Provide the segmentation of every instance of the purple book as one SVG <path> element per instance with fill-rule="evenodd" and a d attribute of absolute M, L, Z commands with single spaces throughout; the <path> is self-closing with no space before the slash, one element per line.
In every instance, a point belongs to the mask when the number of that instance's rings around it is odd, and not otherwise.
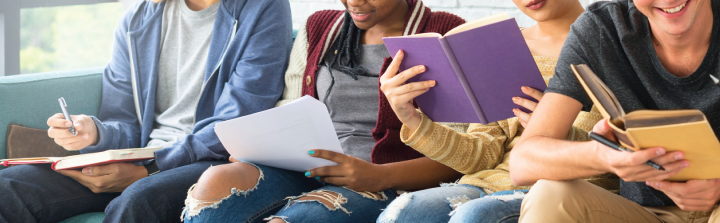
<path fill-rule="evenodd" d="M 428 80 L 437 80 L 437 85 L 415 99 L 421 110 L 431 119 L 436 122 L 489 123 L 514 117 L 513 108 L 520 108 L 529 113 L 529 111 L 513 103 L 512 97 L 521 97 L 534 100 L 520 91 L 522 86 L 528 86 L 542 91 L 546 90 L 546 85 L 515 21 L 505 13 L 470 22 L 450 31 L 444 37 L 439 34 L 420 34 L 411 36 L 382 38 L 391 56 L 402 49 L 406 55 L 400 67 L 400 71 L 419 65 L 426 65 L 426 72 L 410 79 L 407 83 Z"/>

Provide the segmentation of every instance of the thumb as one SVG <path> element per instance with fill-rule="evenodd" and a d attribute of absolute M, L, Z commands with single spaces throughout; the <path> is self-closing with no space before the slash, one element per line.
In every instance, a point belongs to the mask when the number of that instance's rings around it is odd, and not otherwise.
<path fill-rule="evenodd" d="M 593 128 L 593 132 L 603 136 L 608 139 L 616 142 L 617 140 L 613 132 L 611 127 L 610 127 L 608 119 L 601 119 Z"/>

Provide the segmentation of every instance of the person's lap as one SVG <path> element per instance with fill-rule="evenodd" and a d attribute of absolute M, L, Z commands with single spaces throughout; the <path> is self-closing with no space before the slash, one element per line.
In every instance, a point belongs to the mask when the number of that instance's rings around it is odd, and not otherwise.
<path fill-rule="evenodd" d="M 276 218 L 286 220 L 290 222 L 373 222 L 381 211 L 395 196 L 394 192 L 387 191 L 376 193 L 355 192 L 345 188 L 327 185 L 312 178 L 305 177 L 303 173 L 259 165 L 253 165 L 260 170 L 260 179 L 254 187 L 246 191 L 233 190 L 228 192 L 228 196 L 210 201 L 191 199 L 193 193 L 188 191 L 188 209 L 193 209 L 184 211 L 185 222 L 262 222 Z M 319 200 L 330 201 L 330 207 Z M 198 203 L 202 203 L 202 207 L 196 208 Z"/>
<path fill-rule="evenodd" d="M 121 193 L 107 193 L 95 194 L 86 187 L 71 178 L 58 173 L 51 169 L 50 164 L 41 164 L 39 165 L 21 165 L 8 168 L 0 171 L 0 199 L 5 205 L 0 205 L 0 222 L 58 222 L 73 216 L 89 212 L 102 212 L 107 204 Z"/>
<path fill-rule="evenodd" d="M 486 195 L 485 191 L 481 188 L 469 185 L 459 184 L 447 184 L 440 187 L 432 188 L 410 193 L 403 194 L 390 204 L 377 220 L 379 223 L 390 222 L 447 222 L 450 218 L 450 213 L 454 211 L 456 207 L 466 202 Z"/>
<path fill-rule="evenodd" d="M 461 205 L 450 218 L 449 223 L 517 223 L 519 218 L 523 198 L 528 191 L 529 190 L 509 190 L 498 192 L 473 200 Z"/>
<path fill-rule="evenodd" d="M 165 222 L 179 222 L 186 191 L 197 180 L 204 170 L 213 165 L 227 163 L 227 161 L 206 161 L 195 163 L 159 173 L 142 179 L 134 183 L 122 193 L 94 193 L 73 179 L 60 174 L 52 170 L 49 165 L 22 165 L 13 167 L 0 171 L 0 199 L 13 205 L 0 205 L 0 222 L 57 222 L 81 214 L 91 212 L 106 212 L 105 222 L 137 222 L 142 221 Z"/>

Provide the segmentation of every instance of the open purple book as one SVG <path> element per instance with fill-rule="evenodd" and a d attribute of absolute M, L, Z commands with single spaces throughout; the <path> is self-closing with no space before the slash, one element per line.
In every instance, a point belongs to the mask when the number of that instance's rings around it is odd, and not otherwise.
<path fill-rule="evenodd" d="M 489 123 L 513 117 L 512 109 L 521 107 L 512 102 L 512 97 L 521 97 L 535 100 L 521 92 L 521 86 L 528 86 L 542 91 L 546 90 L 546 85 L 514 19 L 505 14 L 500 14 L 469 22 L 450 31 L 444 36 L 436 33 L 428 33 L 409 36 L 382 38 L 391 56 L 402 49 L 406 55 L 400 67 L 400 71 L 419 65 L 426 65 L 426 72 L 410 79 L 407 83 L 428 80 L 437 80 L 437 85 L 415 99 L 421 110 L 431 119 L 436 122 Z"/>

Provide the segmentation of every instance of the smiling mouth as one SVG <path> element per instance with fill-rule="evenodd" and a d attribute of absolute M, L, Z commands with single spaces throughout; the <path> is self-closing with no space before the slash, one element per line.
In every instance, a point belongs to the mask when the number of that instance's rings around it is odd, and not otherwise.
<path fill-rule="evenodd" d="M 661 8 L 659 9 L 667 13 L 672 14 L 676 13 L 682 10 L 686 6 L 688 2 L 686 2 L 681 5 L 676 7 L 667 9 L 663 8 Z"/>
<path fill-rule="evenodd" d="M 365 13 L 351 12 L 350 13 L 357 16 L 364 16 L 369 14 L 369 12 Z"/>

